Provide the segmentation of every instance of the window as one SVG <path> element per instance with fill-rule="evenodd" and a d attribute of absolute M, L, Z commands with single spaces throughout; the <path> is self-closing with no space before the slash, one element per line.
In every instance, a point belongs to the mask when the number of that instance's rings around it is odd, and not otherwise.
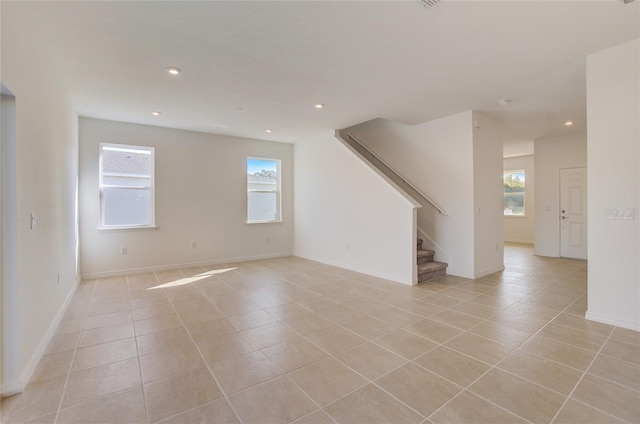
<path fill-rule="evenodd" d="M 513 171 L 505 171 L 503 176 L 504 178 L 504 216 L 525 216 L 525 174 L 524 170 L 515 170 Z"/>
<path fill-rule="evenodd" d="M 280 160 L 273 159 L 255 158 L 247 158 L 247 223 L 281 222 L 281 199 L 280 192 L 281 188 L 280 173 Z"/>
<path fill-rule="evenodd" d="M 100 143 L 100 182 L 101 215 L 100 228 L 126 228 L 151 227 L 155 226 L 154 215 L 154 148 L 148 147 Z"/>

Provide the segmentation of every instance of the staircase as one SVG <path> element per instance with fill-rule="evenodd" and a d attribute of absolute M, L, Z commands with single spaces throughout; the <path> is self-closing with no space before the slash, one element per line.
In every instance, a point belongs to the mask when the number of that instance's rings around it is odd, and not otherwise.
<path fill-rule="evenodd" d="M 435 252 L 432 250 L 425 250 L 422 248 L 423 240 L 418 238 L 417 243 L 417 253 L 418 275 L 418 283 L 426 282 L 426 281 L 441 277 L 446 275 L 447 264 L 442 262 L 437 262 L 433 260 Z"/>

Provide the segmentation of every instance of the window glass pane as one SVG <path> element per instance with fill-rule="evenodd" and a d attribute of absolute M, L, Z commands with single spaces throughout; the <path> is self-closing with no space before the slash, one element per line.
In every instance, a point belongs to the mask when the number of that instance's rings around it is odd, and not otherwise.
<path fill-rule="evenodd" d="M 138 187 L 151 187 L 152 182 L 151 178 L 143 177 L 120 176 L 116 175 L 103 175 L 103 185 L 106 186 Z"/>
<path fill-rule="evenodd" d="M 107 188 L 103 188 L 103 224 L 107 226 L 136 226 L 153 225 L 152 214 L 151 189 L 145 189 Z"/>
<path fill-rule="evenodd" d="M 247 187 L 248 197 L 247 222 L 267 222 L 280 220 L 280 161 L 275 159 L 253 158 L 247 158 Z"/>
<path fill-rule="evenodd" d="M 152 164 L 151 151 L 147 150 L 132 148 L 126 148 L 107 146 L 103 146 L 102 151 L 102 170 L 103 174 L 119 174 L 145 176 L 152 176 Z"/>
<path fill-rule="evenodd" d="M 504 215 L 524 215 L 525 213 L 524 207 L 525 203 L 525 173 L 522 169 L 517 171 L 512 171 L 504 172 Z"/>
<path fill-rule="evenodd" d="M 274 221 L 278 219 L 278 199 L 277 192 L 256 192 L 248 191 L 248 221 Z"/>

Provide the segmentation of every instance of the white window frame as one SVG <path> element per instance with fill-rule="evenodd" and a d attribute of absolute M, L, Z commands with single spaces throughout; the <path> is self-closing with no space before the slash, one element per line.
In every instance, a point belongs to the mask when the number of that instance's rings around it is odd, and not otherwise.
<path fill-rule="evenodd" d="M 247 162 L 250 160 L 254 160 L 271 161 L 276 163 L 277 180 L 276 189 L 272 190 L 261 190 L 249 189 L 249 182 L 248 177 L 246 182 L 247 196 L 246 222 L 248 224 L 278 223 L 282 222 L 281 186 L 281 159 L 248 156 L 245 161 L 245 174 L 248 175 Z M 276 217 L 272 220 L 249 220 L 249 195 L 251 192 L 258 193 L 276 193 Z"/>
<path fill-rule="evenodd" d="M 99 148 L 99 181 L 100 203 L 100 216 L 99 229 L 104 230 L 113 229 L 117 230 L 124 229 L 143 229 L 147 228 L 156 229 L 155 220 L 155 147 L 107 143 L 100 143 Z M 106 188 L 148 190 L 150 194 L 151 223 L 147 224 L 131 225 L 108 225 L 104 223 L 105 218 L 104 189 Z M 146 179 L 150 181 L 150 184 L 145 184 L 138 186 L 125 186 L 109 184 L 104 184 L 103 179 L 103 158 L 102 154 L 105 149 L 116 149 L 120 151 L 129 151 L 135 153 L 149 153 L 151 161 L 151 175 Z M 138 177 L 134 175 L 122 174 L 121 176 Z"/>
<path fill-rule="evenodd" d="M 522 214 L 508 214 L 504 213 L 504 199 L 507 194 L 514 194 L 512 193 L 503 192 L 503 216 L 509 218 L 526 218 L 526 186 L 527 188 L 526 179 L 526 173 L 524 169 L 515 169 L 513 170 L 503 170 L 503 181 L 506 174 L 521 174 L 525 175 L 525 191 L 521 192 L 522 196 L 523 210 Z M 514 193 L 519 193 L 518 191 Z"/>

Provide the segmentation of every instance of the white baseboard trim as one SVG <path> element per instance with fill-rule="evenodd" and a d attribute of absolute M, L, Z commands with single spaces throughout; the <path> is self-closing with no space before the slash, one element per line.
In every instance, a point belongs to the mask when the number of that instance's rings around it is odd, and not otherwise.
<path fill-rule="evenodd" d="M 392 281 L 398 283 L 408 285 L 413 285 L 417 284 L 417 280 L 414 284 L 413 276 L 409 277 L 410 278 L 396 275 L 377 272 L 374 272 L 370 269 L 351 265 L 311 255 L 307 255 L 302 253 L 295 253 L 294 256 L 337 267 L 361 273 L 367 275 Z"/>
<path fill-rule="evenodd" d="M 90 279 L 111 277 L 129 274 L 137 274 L 149 272 L 157 272 L 180 268 L 185 268 L 199 266 L 206 266 L 250 261 L 257 260 L 270 259 L 284 257 L 293 256 L 293 252 L 281 252 L 277 253 L 242 257 L 227 258 L 184 263 L 179 263 L 167 265 L 122 269 L 107 271 L 100 271 L 81 274 L 83 279 Z"/>
<path fill-rule="evenodd" d="M 530 245 L 534 245 L 534 241 L 532 240 L 514 239 L 505 239 L 504 242 L 507 243 L 526 244 Z"/>
<path fill-rule="evenodd" d="M 585 319 L 592 321 L 598 322 L 615 326 L 636 331 L 640 331 L 640 322 L 629 322 L 620 320 L 615 318 L 604 316 L 598 314 L 590 313 L 588 310 L 585 315 Z"/>
<path fill-rule="evenodd" d="M 28 362 L 26 366 L 21 373 L 18 381 L 12 381 L 3 383 L 0 392 L 1 396 L 6 396 L 22 392 L 28 383 L 47 348 L 71 302 L 82 279 L 78 276 L 73 286 L 67 295 L 64 301 L 40 342 Z"/>
<path fill-rule="evenodd" d="M 504 265 L 500 266 L 499 266 L 474 273 L 474 279 L 482 278 L 482 277 L 498 272 L 504 271 L 505 269 Z"/>

